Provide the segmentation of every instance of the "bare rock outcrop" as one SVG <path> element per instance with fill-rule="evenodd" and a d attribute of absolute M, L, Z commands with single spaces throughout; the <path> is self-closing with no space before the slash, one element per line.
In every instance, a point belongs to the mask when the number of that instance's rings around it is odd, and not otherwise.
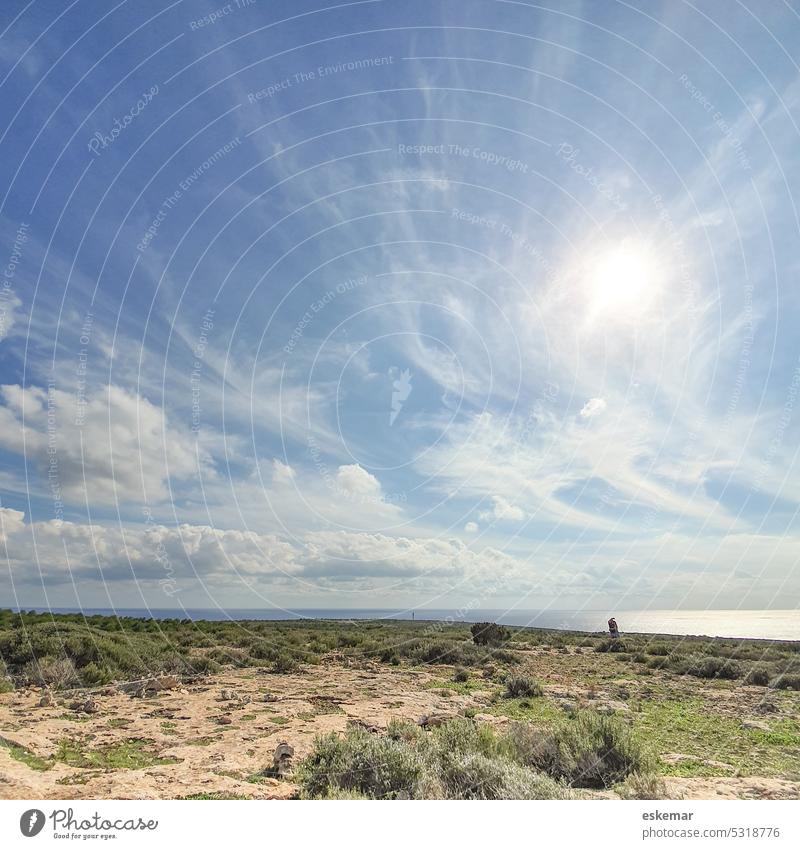
<path fill-rule="evenodd" d="M 176 675 L 163 675 L 127 682 L 122 682 L 117 685 L 118 690 L 133 697 L 143 697 L 166 691 L 180 689 L 182 684 L 180 677 Z"/>

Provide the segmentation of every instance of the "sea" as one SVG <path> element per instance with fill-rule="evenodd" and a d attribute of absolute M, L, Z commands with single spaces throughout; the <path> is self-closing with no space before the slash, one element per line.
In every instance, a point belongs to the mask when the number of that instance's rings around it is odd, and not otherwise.
<path fill-rule="evenodd" d="M 160 609 L 50 608 L 55 613 L 76 613 L 152 619 L 231 620 L 289 620 L 314 619 L 355 621 L 369 619 L 464 622 L 492 621 L 508 625 L 572 631 L 601 632 L 606 630 L 608 617 L 615 616 L 621 633 L 638 633 L 800 641 L 800 610 L 519 610 L 471 609 L 467 611 L 424 608 L 402 610 L 380 609 L 204 609 Z"/>

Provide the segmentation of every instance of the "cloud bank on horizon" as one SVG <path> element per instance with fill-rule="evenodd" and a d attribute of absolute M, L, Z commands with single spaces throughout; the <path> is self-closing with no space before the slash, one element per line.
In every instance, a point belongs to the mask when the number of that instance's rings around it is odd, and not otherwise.
<path fill-rule="evenodd" d="M 3 273 L 0 300 L 0 530 L 4 604 L 109 607 L 484 607 L 787 607 L 800 591 L 800 561 L 798 217 L 800 71 L 792 47 L 800 37 L 800 15 L 787 4 L 561 2 L 551 9 L 522 2 L 210 2 L 62 2 L 4 3 L 0 18 Z"/>

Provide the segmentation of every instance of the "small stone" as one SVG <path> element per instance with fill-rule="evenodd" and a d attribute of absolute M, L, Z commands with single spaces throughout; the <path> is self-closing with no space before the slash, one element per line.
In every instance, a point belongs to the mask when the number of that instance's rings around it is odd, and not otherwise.
<path fill-rule="evenodd" d="M 54 704 L 54 700 L 52 694 L 48 689 L 42 695 L 39 701 L 39 707 L 50 707 Z"/>
<path fill-rule="evenodd" d="M 74 701 L 69 704 L 70 709 L 76 712 L 91 714 L 97 713 L 99 711 L 99 707 L 93 698 L 91 696 L 82 701 Z"/>
<path fill-rule="evenodd" d="M 608 715 L 615 713 L 630 713 L 630 708 L 625 703 L 612 700 L 608 700 L 597 706 L 597 710 L 599 713 Z"/>
<path fill-rule="evenodd" d="M 217 720 L 218 724 L 223 725 L 232 725 L 232 719 L 227 716 L 220 716 Z"/>
<path fill-rule="evenodd" d="M 763 731 L 768 732 L 772 730 L 769 725 L 765 723 L 754 720 L 744 720 L 741 725 L 746 729 Z"/>
<path fill-rule="evenodd" d="M 483 722 L 492 724 L 496 722 L 497 718 L 493 715 L 484 713 L 476 713 L 473 718 L 475 722 Z"/>
<path fill-rule="evenodd" d="M 282 777 L 291 771 L 292 765 L 292 761 L 294 754 L 294 748 L 289 744 L 285 742 L 280 742 L 274 751 L 272 773 Z"/>
<path fill-rule="evenodd" d="M 434 713 L 426 715 L 417 720 L 417 725 L 424 728 L 429 728 L 441 725 L 457 716 L 458 715 L 452 712 L 448 712 L 446 713 Z"/>

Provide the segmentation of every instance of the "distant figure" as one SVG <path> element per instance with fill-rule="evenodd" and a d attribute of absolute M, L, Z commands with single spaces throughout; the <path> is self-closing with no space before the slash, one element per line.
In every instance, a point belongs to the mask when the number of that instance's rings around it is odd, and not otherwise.
<path fill-rule="evenodd" d="M 619 638 L 619 631 L 617 623 L 614 617 L 613 617 L 608 620 L 609 635 L 613 639 Z"/>

